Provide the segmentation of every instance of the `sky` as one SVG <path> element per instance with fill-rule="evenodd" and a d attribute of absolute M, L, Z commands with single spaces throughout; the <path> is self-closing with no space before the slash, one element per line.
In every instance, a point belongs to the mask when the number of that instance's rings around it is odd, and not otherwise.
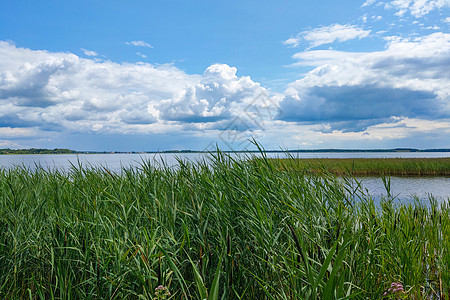
<path fill-rule="evenodd" d="M 254 139 L 267 149 L 373 149 L 407 147 L 423 149 L 450 147 L 450 0 L 430 0 L 252 1 L 193 1 L 51 0 L 0 0 L 0 148 L 68 148 L 81 151 L 143 151 L 176 150 L 251 149 L 250 139 Z"/>

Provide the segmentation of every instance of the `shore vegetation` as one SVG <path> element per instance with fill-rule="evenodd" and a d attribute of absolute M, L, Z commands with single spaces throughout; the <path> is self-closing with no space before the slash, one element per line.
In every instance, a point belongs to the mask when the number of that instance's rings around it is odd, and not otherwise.
<path fill-rule="evenodd" d="M 377 176 L 381 175 L 400 176 L 450 176 L 450 157 L 444 158 L 338 158 L 292 159 L 268 159 L 276 168 L 284 168 L 294 170 L 301 170 L 320 173 L 327 172 L 340 176 L 344 175 L 357 176 Z"/>
<path fill-rule="evenodd" d="M 354 188 L 327 172 L 313 172 L 306 168 L 292 168 L 299 162 L 294 159 L 277 161 L 277 166 L 262 153 L 261 159 L 237 159 L 218 151 L 202 162 L 192 163 L 180 160 L 175 168 L 145 160 L 137 167 L 114 172 L 100 166 L 73 165 L 69 171 L 52 169 L 16 167 L 0 169 L 0 298 L 7 299 L 356 299 L 406 298 L 411 299 L 448 299 L 450 295 L 450 199 L 438 201 L 431 196 L 425 203 L 413 198 L 409 203 L 399 203 L 389 194 L 378 204 L 360 187 Z"/>

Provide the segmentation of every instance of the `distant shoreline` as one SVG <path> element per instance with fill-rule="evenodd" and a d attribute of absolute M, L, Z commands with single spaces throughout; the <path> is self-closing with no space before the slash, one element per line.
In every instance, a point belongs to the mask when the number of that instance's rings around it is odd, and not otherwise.
<path fill-rule="evenodd" d="M 193 153 L 202 153 L 217 152 L 215 151 L 178 150 L 152 151 L 79 151 L 68 149 L 42 149 L 32 148 L 30 149 L 0 149 L 0 155 L 25 155 L 32 154 L 30 155 L 43 154 L 157 154 L 166 153 L 170 154 Z M 446 152 L 450 152 L 450 148 L 438 149 L 426 149 L 404 148 L 394 148 L 392 149 L 313 149 L 283 150 L 265 150 L 266 153 L 345 153 L 421 153 Z M 225 150 L 221 150 L 221 152 L 228 153 L 259 153 L 259 150 L 241 150 L 237 151 Z"/>

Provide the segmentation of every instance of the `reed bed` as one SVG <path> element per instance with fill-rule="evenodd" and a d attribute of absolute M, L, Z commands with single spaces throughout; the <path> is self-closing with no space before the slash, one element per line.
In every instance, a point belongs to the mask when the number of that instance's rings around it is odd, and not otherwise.
<path fill-rule="evenodd" d="M 278 167 L 283 167 L 291 169 L 306 169 L 315 172 L 320 172 L 324 171 L 339 175 L 379 175 L 422 176 L 450 176 L 450 158 L 345 158 L 341 159 L 327 158 L 322 158 L 318 159 L 270 159 L 271 163 Z"/>
<path fill-rule="evenodd" d="M 321 299 L 373 299 L 390 298 L 429 299 L 450 299 L 450 236 L 449 199 L 439 202 L 431 197 L 426 204 L 416 200 L 408 204 L 398 204 L 389 196 L 378 206 L 361 188 L 355 190 L 330 174 L 293 170 L 287 167 L 277 168 L 266 158 L 237 160 L 223 153 L 213 153 L 208 161 L 193 163 L 181 161 L 173 168 L 144 160 L 139 168 L 125 168 L 116 173 L 99 166 L 73 165 L 69 172 L 21 167 L 0 169 L 0 298 L 9 299 Z"/>

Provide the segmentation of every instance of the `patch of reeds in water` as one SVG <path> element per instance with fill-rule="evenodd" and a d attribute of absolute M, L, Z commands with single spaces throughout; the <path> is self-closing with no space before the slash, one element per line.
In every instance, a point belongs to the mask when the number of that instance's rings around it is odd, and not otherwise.
<path fill-rule="evenodd" d="M 298 159 L 291 158 L 289 159 L 268 159 L 271 163 L 278 167 L 284 166 L 284 168 L 300 170 L 308 170 L 314 172 L 321 172 L 326 171 L 338 175 L 373 175 L 430 176 L 450 176 L 450 158 L 338 158 L 340 159 L 332 158 Z"/>
<path fill-rule="evenodd" d="M 450 209 L 448 199 L 439 203 L 430 197 L 429 203 L 396 204 L 389 196 L 377 207 L 369 196 L 360 191 L 354 191 L 331 175 L 275 167 L 265 158 L 254 160 L 236 160 L 223 153 L 211 154 L 211 161 L 192 164 L 181 161 L 173 168 L 144 161 L 139 168 L 128 168 L 116 173 L 100 167 L 74 165 L 69 172 L 37 168 L 33 170 L 19 167 L 0 170 L 0 298 L 11 299 L 220 299 L 316 299 L 404 297 L 415 298 L 446 299 L 450 298 Z"/>

